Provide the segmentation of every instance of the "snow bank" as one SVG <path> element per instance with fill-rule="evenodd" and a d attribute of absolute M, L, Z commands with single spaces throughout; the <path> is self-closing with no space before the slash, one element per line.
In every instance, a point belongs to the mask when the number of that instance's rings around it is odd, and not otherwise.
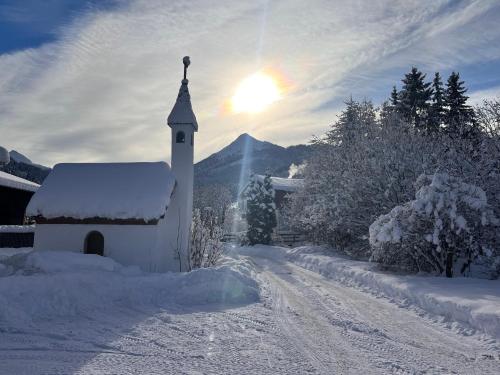
<path fill-rule="evenodd" d="M 18 254 L 0 261 L 0 329 L 31 325 L 42 319 L 77 316 L 91 318 L 96 310 L 119 308 L 161 307 L 166 308 L 178 305 L 193 307 L 209 304 L 225 307 L 237 304 L 248 304 L 259 300 L 259 290 L 249 263 L 244 260 L 226 260 L 222 266 L 214 268 L 196 270 L 188 273 L 167 273 L 161 274 L 143 273 L 136 267 L 123 267 L 109 258 L 75 253 L 55 252 L 32 252 L 27 254 Z"/>
<path fill-rule="evenodd" d="M 0 261 L 2 260 L 10 257 L 17 254 L 21 254 L 30 252 L 34 249 L 31 247 L 24 247 L 19 248 L 0 248 Z M 0 269 L 4 266 L 1 262 L 0 264 Z M 0 273 L 1 275 L 1 270 Z"/>
<path fill-rule="evenodd" d="M 403 305 L 413 305 L 430 313 L 442 316 L 446 322 L 451 324 L 455 321 L 467 324 L 475 329 L 488 334 L 496 338 L 500 338 L 500 280 L 490 280 L 466 278 L 452 278 L 430 277 L 389 274 L 375 270 L 376 265 L 372 263 L 356 261 L 337 255 L 324 255 L 324 249 L 320 247 L 309 247 L 298 248 L 288 251 L 287 258 L 297 264 L 301 266 L 348 285 L 359 287 L 366 291 L 388 297 Z"/>

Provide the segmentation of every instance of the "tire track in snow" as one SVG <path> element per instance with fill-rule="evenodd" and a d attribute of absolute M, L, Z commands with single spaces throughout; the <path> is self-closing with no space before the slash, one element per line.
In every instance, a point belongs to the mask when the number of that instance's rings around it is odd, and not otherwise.
<path fill-rule="evenodd" d="M 261 271 L 259 278 L 264 286 L 270 289 L 273 311 L 282 331 L 296 349 L 302 352 L 316 370 L 321 373 L 358 373 L 381 374 L 391 373 L 416 374 L 438 374 L 447 373 L 470 374 L 500 374 L 500 362 L 487 356 L 480 356 L 481 351 L 488 351 L 488 347 L 475 337 L 466 337 L 420 316 L 411 311 L 397 306 L 382 298 L 376 298 L 371 295 L 327 279 L 320 275 L 290 263 L 255 256 L 254 262 Z"/>
<path fill-rule="evenodd" d="M 333 315 L 334 323 L 345 326 L 345 338 L 350 341 L 381 367 L 393 371 L 402 371 L 406 373 L 467 373 L 495 374 L 500 373 L 500 362 L 493 360 L 483 360 L 489 356 L 481 356 L 477 352 L 488 351 L 483 342 L 474 337 L 463 336 L 419 316 L 412 311 L 399 307 L 382 298 L 376 298 L 368 294 L 325 278 L 321 275 L 292 264 L 288 264 L 291 273 L 297 282 L 302 285 L 301 289 L 310 300 L 325 309 L 325 313 Z"/>
<path fill-rule="evenodd" d="M 298 352 L 303 354 L 317 372 L 324 374 L 330 374 L 334 373 L 345 374 L 350 366 L 344 362 L 345 354 L 341 344 L 341 337 L 320 317 L 303 302 L 301 293 L 295 290 L 274 271 L 262 270 L 260 277 L 269 289 L 272 302 L 272 308 L 281 330 Z"/>

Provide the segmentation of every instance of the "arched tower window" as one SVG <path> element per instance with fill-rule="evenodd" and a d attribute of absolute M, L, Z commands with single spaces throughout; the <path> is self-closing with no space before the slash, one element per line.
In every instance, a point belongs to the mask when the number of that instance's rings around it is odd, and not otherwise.
<path fill-rule="evenodd" d="M 178 131 L 176 134 L 176 143 L 185 143 L 185 133 L 182 131 Z"/>
<path fill-rule="evenodd" d="M 87 234 L 85 239 L 84 248 L 84 254 L 94 254 L 102 256 L 104 255 L 104 237 L 100 232 L 96 231 L 92 231 Z"/>

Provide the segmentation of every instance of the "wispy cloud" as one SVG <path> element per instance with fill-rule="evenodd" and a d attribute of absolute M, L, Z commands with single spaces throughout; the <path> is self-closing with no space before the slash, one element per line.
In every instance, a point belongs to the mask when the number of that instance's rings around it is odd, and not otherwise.
<path fill-rule="evenodd" d="M 431 72 L 435 70 L 449 70 L 500 59 L 500 45 L 492 42 L 500 37 L 500 28 L 497 24 L 500 6 L 496 1 L 326 1 L 305 2 L 300 0 L 286 1 L 227 2 L 142 0 L 128 2 L 117 8 L 106 10 L 92 9 L 62 29 L 57 41 L 38 48 L 0 56 L 0 143 L 6 147 L 19 149 L 38 162 L 50 164 L 60 161 L 151 160 L 169 159 L 170 133 L 165 121 L 177 94 L 182 72 L 181 57 L 189 53 L 193 61 L 189 74 L 193 102 L 200 125 L 196 150 L 198 159 L 211 153 L 245 131 L 267 140 L 283 144 L 306 143 L 312 134 L 319 134 L 332 122 L 342 100 L 350 95 L 372 97 L 378 101 L 413 63 Z M 227 115 L 220 109 L 241 79 L 259 69 L 270 67 L 279 71 L 291 81 L 291 89 L 283 99 L 267 111 L 257 115 Z"/>

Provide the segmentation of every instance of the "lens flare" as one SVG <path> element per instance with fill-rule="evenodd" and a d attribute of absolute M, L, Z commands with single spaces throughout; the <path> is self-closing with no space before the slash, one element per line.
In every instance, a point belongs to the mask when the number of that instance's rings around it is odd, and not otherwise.
<path fill-rule="evenodd" d="M 273 103 L 280 99 L 281 99 L 281 92 L 277 81 L 270 75 L 263 72 L 257 72 L 246 78 L 239 84 L 234 95 L 231 99 L 231 108 L 233 113 L 257 113 L 261 112 L 267 108 Z"/>

